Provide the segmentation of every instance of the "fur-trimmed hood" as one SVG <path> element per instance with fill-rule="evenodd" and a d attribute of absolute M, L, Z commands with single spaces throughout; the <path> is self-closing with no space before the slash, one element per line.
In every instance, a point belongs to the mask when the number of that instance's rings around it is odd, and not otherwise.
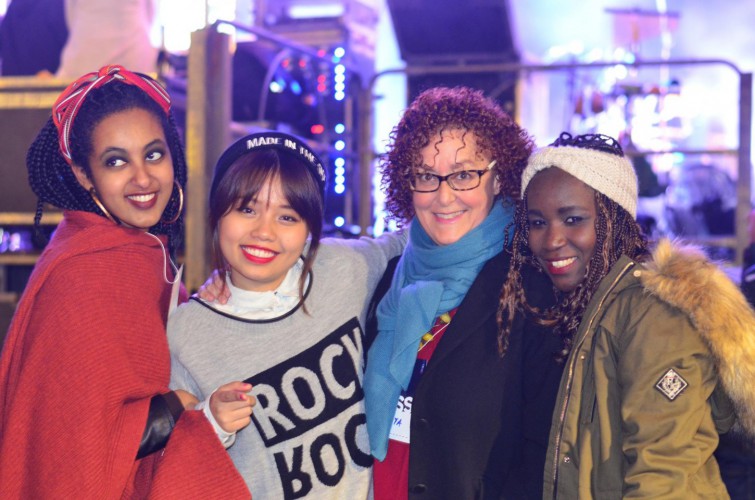
<path fill-rule="evenodd" d="M 755 313 L 738 287 L 727 275 L 698 248 L 684 245 L 664 239 L 659 242 L 652 256 L 652 260 L 643 264 L 646 269 L 641 276 L 642 284 L 646 290 L 665 302 L 682 310 L 687 313 L 709 347 L 715 358 L 721 383 L 725 391 L 735 404 L 740 425 L 750 436 L 755 436 Z"/>

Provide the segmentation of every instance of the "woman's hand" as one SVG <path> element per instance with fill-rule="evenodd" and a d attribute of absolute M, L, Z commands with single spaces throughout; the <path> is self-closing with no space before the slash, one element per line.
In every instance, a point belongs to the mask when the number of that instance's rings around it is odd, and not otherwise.
<path fill-rule="evenodd" d="M 210 276 L 200 288 L 197 293 L 200 298 L 206 301 L 211 302 L 216 301 L 221 304 L 226 304 L 230 296 L 230 291 L 221 277 L 221 271 L 215 269 Z"/>
<path fill-rule="evenodd" d="M 252 408 L 256 403 L 256 399 L 254 396 L 247 394 L 252 389 L 252 385 L 244 382 L 232 382 L 219 387 L 212 395 L 209 402 L 210 409 L 218 425 L 227 433 L 233 433 L 246 427 L 251 421 Z"/>

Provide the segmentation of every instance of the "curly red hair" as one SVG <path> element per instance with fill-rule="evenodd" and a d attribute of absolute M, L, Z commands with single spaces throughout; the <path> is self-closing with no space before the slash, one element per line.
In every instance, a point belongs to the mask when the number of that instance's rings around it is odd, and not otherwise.
<path fill-rule="evenodd" d="M 430 144 L 431 140 L 447 130 L 462 129 L 476 138 L 477 154 L 489 154 L 492 160 L 497 160 L 493 172 L 501 186 L 502 195 L 512 200 L 519 199 L 521 175 L 534 144 L 528 133 L 521 127 L 493 100 L 485 96 L 481 91 L 466 87 L 437 87 L 422 92 L 405 111 L 401 119 L 391 132 L 389 138 L 388 151 L 382 158 L 380 164 L 382 188 L 386 194 L 386 208 L 389 218 L 401 224 L 412 219 L 415 214 L 409 180 L 413 169 L 422 164 L 421 150 Z"/>

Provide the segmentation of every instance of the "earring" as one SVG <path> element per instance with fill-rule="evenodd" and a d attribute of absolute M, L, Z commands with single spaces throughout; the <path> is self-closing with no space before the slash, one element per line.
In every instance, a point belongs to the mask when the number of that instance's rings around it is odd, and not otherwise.
<path fill-rule="evenodd" d="M 97 206 L 109 220 L 116 224 L 120 223 L 112 216 L 98 197 L 94 186 L 90 188 L 89 193 L 92 199 Z"/>
<path fill-rule="evenodd" d="M 182 188 L 179 182 L 174 179 L 174 185 L 178 188 L 179 198 L 179 207 L 176 214 L 173 218 L 168 221 L 162 221 L 166 224 L 172 224 L 176 222 L 180 216 L 183 208 L 184 196 Z"/>

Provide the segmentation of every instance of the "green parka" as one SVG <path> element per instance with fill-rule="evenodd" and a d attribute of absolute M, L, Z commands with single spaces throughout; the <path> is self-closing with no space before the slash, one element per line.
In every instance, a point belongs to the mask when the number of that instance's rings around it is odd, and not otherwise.
<path fill-rule="evenodd" d="M 658 499 L 729 498 L 713 456 L 719 433 L 728 431 L 738 418 L 738 425 L 751 434 L 755 428 L 755 315 L 735 284 L 698 250 L 661 241 L 654 252 L 652 260 L 641 265 L 623 256 L 601 283 L 586 310 L 564 370 L 552 422 L 544 476 L 544 499 L 588 499 L 649 498 Z"/>

